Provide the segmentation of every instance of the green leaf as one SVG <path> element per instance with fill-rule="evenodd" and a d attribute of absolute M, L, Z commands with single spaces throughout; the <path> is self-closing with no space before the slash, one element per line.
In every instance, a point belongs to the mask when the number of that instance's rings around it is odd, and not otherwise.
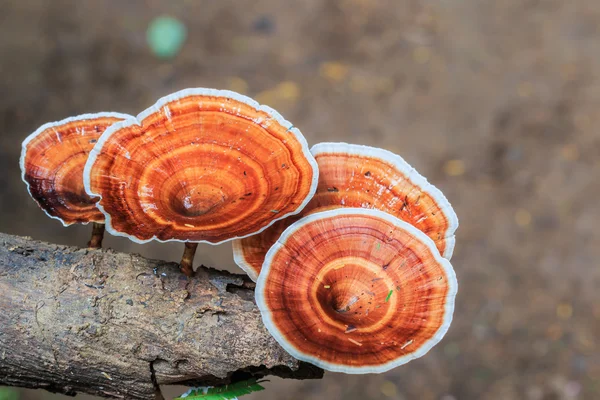
<path fill-rule="evenodd" d="M 390 298 L 393 293 L 393 290 L 390 290 L 385 300 L 385 302 L 388 302 Z"/>
<path fill-rule="evenodd" d="M 264 387 L 259 384 L 267 381 L 258 381 L 255 379 L 250 379 L 245 381 L 241 381 L 233 384 L 216 387 L 205 387 L 193 388 L 179 397 L 178 397 L 173 400 L 236 400 L 241 396 L 255 392 L 264 390 Z"/>
<path fill-rule="evenodd" d="M 18 400 L 20 396 L 18 391 L 14 389 L 6 387 L 0 387 L 0 400 Z"/>

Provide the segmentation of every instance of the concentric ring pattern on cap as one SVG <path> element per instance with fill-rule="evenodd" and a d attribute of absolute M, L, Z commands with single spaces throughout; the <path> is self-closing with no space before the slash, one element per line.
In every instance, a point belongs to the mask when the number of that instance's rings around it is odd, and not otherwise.
<path fill-rule="evenodd" d="M 106 216 L 107 229 L 111 234 L 125 236 L 141 244 L 152 240 L 206 242 L 215 244 L 260 232 L 277 220 L 299 212 L 315 193 L 318 177 L 318 167 L 300 131 L 273 110 L 237 93 L 210 89 L 186 89 L 163 98 L 136 118 L 131 118 L 115 125 L 104 133 L 91 153 L 84 172 L 87 193 L 101 197 L 99 207 Z"/>
<path fill-rule="evenodd" d="M 60 121 L 44 124 L 23 141 L 20 162 L 22 179 L 26 184 L 30 195 L 47 215 L 62 222 L 65 227 L 75 223 L 104 222 L 104 216 L 96 206 L 97 199 L 86 194 L 83 181 L 83 170 L 89 154 L 102 133 L 111 125 L 131 116 L 112 112 L 90 113 L 64 119 Z"/>
<path fill-rule="evenodd" d="M 372 208 L 387 212 L 407 222 L 421 230 L 434 240 L 439 251 L 445 258 L 450 259 L 453 252 L 455 240 L 454 234 L 458 226 L 458 219 L 451 205 L 441 191 L 431 184 L 401 157 L 386 150 L 367 146 L 343 143 L 322 143 L 314 145 L 311 150 L 319 166 L 319 184 L 315 195 L 299 216 L 278 222 L 260 234 L 233 242 L 234 258 L 236 262 L 252 279 L 256 280 L 267 252 L 285 228 L 302 216 L 315 212 L 341 207 Z"/>
<path fill-rule="evenodd" d="M 278 241 L 268 252 L 256 288 L 256 301 L 268 330 L 285 349 L 296 358 L 312 363 L 327 370 L 356 374 L 384 372 L 425 354 L 443 338 L 451 323 L 457 286 L 455 274 L 448 260 L 441 257 L 432 240 L 422 232 L 406 222 L 377 210 L 349 208 L 340 208 L 308 215 L 287 228 Z"/>

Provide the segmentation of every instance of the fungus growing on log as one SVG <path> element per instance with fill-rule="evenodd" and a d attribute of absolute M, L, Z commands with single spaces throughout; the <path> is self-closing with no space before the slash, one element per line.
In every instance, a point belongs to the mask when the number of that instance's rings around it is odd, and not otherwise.
<path fill-rule="evenodd" d="M 107 230 L 114 235 L 124 236 L 140 244 L 153 240 L 187 242 L 181 265 L 184 272 L 191 276 L 193 258 L 198 241 L 216 244 L 258 233 L 276 221 L 299 212 L 308 202 L 316 190 L 318 175 L 317 165 L 301 132 L 272 109 L 234 92 L 209 89 L 186 89 L 165 97 L 140 114 L 114 125 L 103 134 L 90 154 L 84 173 L 87 194 L 100 197 L 99 207 L 106 217 Z"/>
<path fill-rule="evenodd" d="M 83 170 L 89 154 L 101 135 L 111 125 L 130 116 L 124 114 L 105 112 L 106 113 L 85 114 L 50 123 L 44 124 L 23 141 L 20 162 L 22 179 L 26 184 L 30 195 L 44 212 L 50 217 L 59 220 L 65 226 L 77 223 L 85 224 L 94 222 L 92 237 L 87 246 L 92 247 L 101 247 L 104 230 L 104 216 L 98 209 L 96 205 L 98 198 L 86 194 L 83 181 Z"/>
<path fill-rule="evenodd" d="M 266 327 L 283 348 L 297 359 L 309 362 L 326 370 L 356 374 L 363 373 L 380 373 L 422 356 L 442 339 L 449 327 L 452 317 L 457 286 L 455 274 L 448 260 L 441 257 L 433 241 L 414 226 L 384 212 L 368 209 L 340 208 L 309 215 L 292 224 L 268 252 L 255 291 L 256 300 Z"/>
<path fill-rule="evenodd" d="M 319 166 L 319 183 L 314 197 L 298 216 L 278 222 L 261 233 L 233 242 L 234 260 L 253 280 L 257 279 L 267 252 L 287 226 L 303 216 L 316 212 L 342 207 L 371 208 L 389 213 L 409 223 L 422 231 L 433 240 L 443 257 L 450 259 L 454 248 L 455 239 L 454 233 L 458 226 L 458 218 L 445 196 L 399 156 L 383 149 L 344 143 L 320 143 L 312 147 L 311 151 Z"/>

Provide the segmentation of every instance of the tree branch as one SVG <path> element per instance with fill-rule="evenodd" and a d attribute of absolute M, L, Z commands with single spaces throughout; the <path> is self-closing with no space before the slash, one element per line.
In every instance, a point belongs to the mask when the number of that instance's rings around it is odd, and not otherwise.
<path fill-rule="evenodd" d="M 218 385 L 255 376 L 275 375 L 292 378 L 305 379 L 322 377 L 323 371 L 293 358 L 282 349 L 264 328 L 253 295 L 253 283 L 245 277 L 202 267 L 191 280 L 186 279 L 175 264 L 107 250 L 93 250 L 54 245 L 0 233 L 0 385 L 40 388 L 71 395 L 81 392 L 107 397 L 147 399 L 159 396 L 158 385 L 169 384 L 200 385 Z"/>

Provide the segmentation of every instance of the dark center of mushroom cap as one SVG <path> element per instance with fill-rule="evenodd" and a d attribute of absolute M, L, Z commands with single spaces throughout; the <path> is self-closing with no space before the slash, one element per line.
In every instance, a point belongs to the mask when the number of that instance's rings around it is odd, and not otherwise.
<path fill-rule="evenodd" d="M 325 267 L 317 280 L 316 295 L 317 301 L 324 313 L 335 323 L 346 325 L 349 330 L 367 327 L 379 323 L 384 319 L 390 305 L 394 303 L 388 295 L 393 288 L 393 284 L 386 274 L 381 273 L 382 268 L 367 260 L 354 258 L 338 260 Z"/>
<path fill-rule="evenodd" d="M 177 194 L 169 199 L 171 209 L 175 212 L 182 216 L 189 217 L 197 217 L 208 213 L 214 210 L 225 202 L 226 198 L 226 194 L 219 187 L 199 185 L 194 187 L 182 188 L 177 193 Z"/>

